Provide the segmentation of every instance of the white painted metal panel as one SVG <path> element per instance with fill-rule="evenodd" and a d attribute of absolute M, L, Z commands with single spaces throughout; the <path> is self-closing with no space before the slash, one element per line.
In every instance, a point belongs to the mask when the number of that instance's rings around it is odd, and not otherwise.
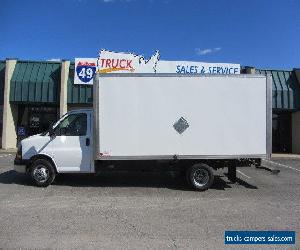
<path fill-rule="evenodd" d="M 252 77 L 214 76 L 195 77 L 183 76 L 179 77 L 169 76 L 106 76 L 99 79 L 99 114 L 98 118 L 100 133 L 97 133 L 100 148 L 96 151 L 107 157 L 144 157 L 171 156 L 175 155 L 182 156 L 224 156 L 249 155 L 266 155 L 266 77 Z M 182 117 L 188 122 L 189 126 L 181 135 L 174 129 L 173 124 Z"/>

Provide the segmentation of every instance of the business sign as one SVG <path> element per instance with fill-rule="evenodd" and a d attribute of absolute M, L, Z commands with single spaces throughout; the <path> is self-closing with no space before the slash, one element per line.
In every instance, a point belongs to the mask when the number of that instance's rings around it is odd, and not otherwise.
<path fill-rule="evenodd" d="M 75 61 L 74 83 L 75 84 L 83 84 L 88 85 L 93 84 L 93 77 L 97 70 L 97 59 L 95 58 L 76 58 Z"/>
<path fill-rule="evenodd" d="M 159 61 L 160 55 L 159 51 L 156 51 L 147 61 L 143 56 L 130 53 L 107 51 L 109 50 L 101 50 L 98 59 L 92 58 L 79 58 L 75 59 L 75 73 L 74 84 L 92 84 L 92 80 L 95 72 L 104 73 L 166 73 L 189 74 L 240 74 L 240 64 L 222 63 L 209 63 L 201 62 L 179 61 Z"/>
<path fill-rule="evenodd" d="M 187 61 L 167 61 L 159 60 L 160 55 L 158 51 L 147 60 L 142 56 L 136 55 L 132 53 L 123 53 L 113 52 L 105 50 L 101 50 L 99 55 L 98 64 L 98 72 L 103 73 L 109 73 L 113 72 L 122 73 L 168 73 L 191 74 L 240 74 L 240 64 L 220 63 L 191 62 Z"/>
<path fill-rule="evenodd" d="M 122 53 L 109 51 L 105 50 L 101 50 L 99 55 L 98 62 L 98 72 L 101 73 L 156 73 L 156 66 L 159 59 L 159 51 L 154 52 L 156 53 L 147 60 L 142 56 L 131 53 Z"/>
<path fill-rule="evenodd" d="M 238 64 L 220 63 L 211 63 L 199 62 L 177 61 L 159 61 L 156 68 L 156 73 L 167 73 L 190 74 L 240 74 L 240 65 Z"/>

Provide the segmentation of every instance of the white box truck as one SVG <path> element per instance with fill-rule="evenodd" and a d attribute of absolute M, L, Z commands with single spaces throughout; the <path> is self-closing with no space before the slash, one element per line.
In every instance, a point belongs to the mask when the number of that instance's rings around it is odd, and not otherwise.
<path fill-rule="evenodd" d="M 94 79 L 93 94 L 93 109 L 84 109 L 71 111 L 67 113 L 45 133 L 29 137 L 21 141 L 15 160 L 15 169 L 20 172 L 28 173 L 37 186 L 46 186 L 52 183 L 56 175 L 60 173 L 95 173 L 111 170 L 151 170 L 155 169 L 176 170 L 184 173 L 190 185 L 197 190 L 204 190 L 210 187 L 213 182 L 214 169 L 228 167 L 228 172 L 231 179 L 235 178 L 236 167 L 243 165 L 260 164 L 261 158 L 269 158 L 271 153 L 272 122 L 271 111 L 271 77 L 259 75 L 194 75 L 160 74 L 97 74 Z"/>

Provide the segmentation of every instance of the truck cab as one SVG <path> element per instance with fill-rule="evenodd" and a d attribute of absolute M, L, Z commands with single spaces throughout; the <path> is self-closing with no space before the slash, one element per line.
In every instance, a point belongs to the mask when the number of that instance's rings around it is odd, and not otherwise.
<path fill-rule="evenodd" d="M 15 160 L 15 170 L 19 172 L 30 174 L 36 185 L 41 186 L 47 186 L 53 181 L 57 173 L 74 173 L 78 172 L 83 173 L 90 173 L 94 172 L 93 152 L 93 123 L 92 121 L 93 113 L 92 109 L 81 109 L 77 110 L 71 111 L 62 116 L 54 125 L 50 126 L 49 130 L 43 133 L 32 136 L 22 140 L 19 145 Z"/>

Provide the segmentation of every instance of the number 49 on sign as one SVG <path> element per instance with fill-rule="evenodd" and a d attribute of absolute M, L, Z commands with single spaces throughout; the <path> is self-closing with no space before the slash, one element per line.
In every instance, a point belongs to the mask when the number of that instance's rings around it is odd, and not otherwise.
<path fill-rule="evenodd" d="M 96 71 L 96 63 L 89 62 L 85 61 L 78 61 L 80 62 L 76 63 L 76 74 L 79 80 L 79 83 L 78 81 L 76 82 L 75 80 L 75 83 L 87 84 L 91 84 L 92 82 L 93 77 Z"/>

